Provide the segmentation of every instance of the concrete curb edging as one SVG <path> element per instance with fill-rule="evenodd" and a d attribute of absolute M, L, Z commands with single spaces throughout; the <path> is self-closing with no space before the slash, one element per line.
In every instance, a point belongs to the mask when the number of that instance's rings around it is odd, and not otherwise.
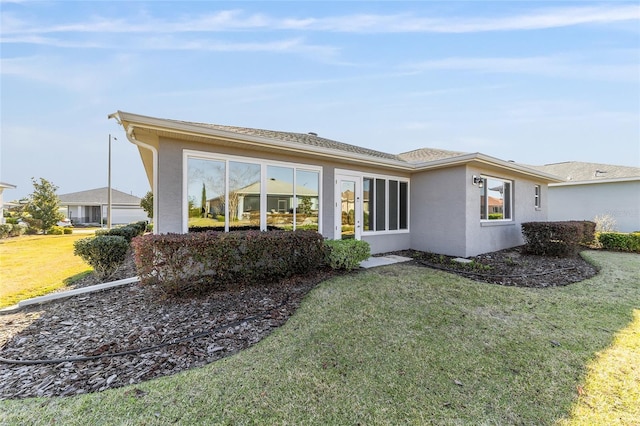
<path fill-rule="evenodd" d="M 62 292 L 54 293 L 21 301 L 16 305 L 0 309 L 0 314 L 14 313 L 27 306 L 45 303 L 55 300 L 92 292 L 112 288 L 140 281 L 140 277 L 133 277 L 119 280 L 111 282 L 103 283 L 91 286 L 84 287 Z"/>

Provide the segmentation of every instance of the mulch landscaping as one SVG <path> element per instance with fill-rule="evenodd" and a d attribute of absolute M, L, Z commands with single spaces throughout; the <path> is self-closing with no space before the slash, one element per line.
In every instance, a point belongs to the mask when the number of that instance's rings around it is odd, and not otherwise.
<path fill-rule="evenodd" d="M 319 283 L 337 274 L 330 270 L 320 270 L 315 273 L 291 278 L 278 283 L 247 287 L 194 298 L 166 298 L 155 287 L 135 284 L 77 296 L 27 308 L 12 314 L 0 315 L 0 359 L 0 399 L 20 398 L 40 396 L 68 396 L 124 386 L 198 367 L 233 354 L 258 342 L 284 323 L 296 310 L 307 293 Z M 471 263 L 460 263 L 449 257 L 409 250 L 393 253 L 413 258 L 416 265 L 441 269 L 479 281 L 512 286 L 537 287 L 554 287 L 574 283 L 594 276 L 598 271 L 580 257 L 552 258 L 522 254 L 520 247 L 475 257 Z M 113 279 L 129 277 L 136 274 L 130 258 Z M 100 281 L 94 276 L 87 276 L 73 287 L 96 284 Z M 25 362 L 12 363 L 7 360 L 21 360 Z"/>

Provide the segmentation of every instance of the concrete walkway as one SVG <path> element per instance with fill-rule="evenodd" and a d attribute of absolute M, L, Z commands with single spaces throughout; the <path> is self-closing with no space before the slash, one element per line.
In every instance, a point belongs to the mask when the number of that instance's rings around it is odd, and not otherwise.
<path fill-rule="evenodd" d="M 360 263 L 361 268 L 370 268 L 380 266 L 388 265 L 397 263 L 409 261 L 413 260 L 413 259 L 401 256 L 395 255 L 386 255 L 388 256 L 371 257 L 367 260 Z"/>

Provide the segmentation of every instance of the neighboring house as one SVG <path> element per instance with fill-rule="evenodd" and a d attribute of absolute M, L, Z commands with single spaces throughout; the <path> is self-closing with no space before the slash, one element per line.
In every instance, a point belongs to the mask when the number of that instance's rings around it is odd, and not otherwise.
<path fill-rule="evenodd" d="M 3 195 L 3 191 L 6 189 L 14 189 L 17 187 L 14 185 L 2 182 L 0 182 L 0 224 L 4 224 L 6 221 L 4 217 L 4 208 Z"/>
<path fill-rule="evenodd" d="M 566 181 L 550 184 L 548 190 L 548 210 L 549 220 L 593 220 L 598 216 L 610 216 L 615 222 L 615 229 L 620 232 L 629 232 L 640 231 L 640 167 L 619 166 L 606 164 L 571 161 L 532 167 L 544 172 L 556 175 Z"/>
<path fill-rule="evenodd" d="M 81 224 L 86 225 L 106 225 L 107 221 L 108 207 L 108 188 L 104 187 L 95 189 L 59 195 L 61 211 L 75 225 Z M 126 224 L 134 222 L 148 220 L 146 213 L 140 206 L 141 198 L 111 188 L 112 222 L 113 225 L 120 224 Z"/>
<path fill-rule="evenodd" d="M 188 232 L 190 224 L 208 222 L 230 229 L 246 221 L 266 229 L 274 212 L 291 211 L 270 222 L 289 230 L 298 226 L 315 227 L 328 239 L 353 238 L 368 241 L 373 253 L 410 249 L 467 257 L 523 244 L 520 223 L 547 220 L 547 184 L 562 181 L 554 175 L 479 153 L 466 153 L 426 148 L 395 155 L 330 140 L 312 133 L 306 134 L 187 122 L 149 117 L 119 111 L 111 115 L 122 125 L 129 140 L 138 147 L 154 196 L 154 233 Z M 203 194 L 214 194 L 225 199 L 218 205 L 226 214 L 207 219 L 190 217 L 201 205 Z M 237 217 L 236 195 L 255 184 L 251 209 L 254 217 Z M 287 184 L 287 191 L 273 189 L 268 183 L 274 181 Z M 311 209 L 307 197 L 315 198 Z"/>

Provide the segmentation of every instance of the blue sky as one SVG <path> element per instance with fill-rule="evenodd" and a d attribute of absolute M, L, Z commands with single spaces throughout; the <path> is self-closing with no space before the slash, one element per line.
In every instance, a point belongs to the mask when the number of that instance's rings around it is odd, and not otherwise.
<path fill-rule="evenodd" d="M 137 150 L 108 114 L 119 110 L 156 117 L 297 132 L 315 132 L 324 137 L 391 153 L 431 147 L 484 154 L 528 164 L 543 164 L 574 160 L 640 167 L 640 4 L 636 2 L 475 1 L 423 2 L 158 2 L 34 2 L 1 0 L 0 104 L 1 138 L 0 180 L 19 187 L 5 192 L 6 201 L 32 193 L 31 177 L 49 179 L 65 193 L 107 186 L 108 138 L 112 134 L 112 187 L 141 197 L 149 188 Z"/>

